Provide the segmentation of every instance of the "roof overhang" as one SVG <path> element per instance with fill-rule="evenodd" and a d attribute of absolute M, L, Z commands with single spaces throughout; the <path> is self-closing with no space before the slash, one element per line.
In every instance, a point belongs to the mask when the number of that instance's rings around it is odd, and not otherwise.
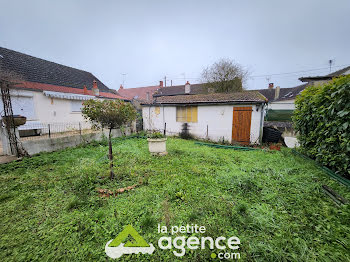
<path fill-rule="evenodd" d="M 48 97 L 55 98 L 71 100 L 86 100 L 95 99 L 95 96 L 85 95 L 70 93 L 57 92 L 51 91 L 43 91 L 43 94 Z"/>
<path fill-rule="evenodd" d="M 314 77 L 303 77 L 299 78 L 300 81 L 305 82 L 319 81 L 326 80 L 330 80 L 334 77 L 330 76 L 318 76 Z"/>

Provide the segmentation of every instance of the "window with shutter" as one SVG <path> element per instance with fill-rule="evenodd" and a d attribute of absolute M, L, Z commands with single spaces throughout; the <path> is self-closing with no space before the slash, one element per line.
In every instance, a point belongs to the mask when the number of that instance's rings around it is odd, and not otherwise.
<path fill-rule="evenodd" d="M 179 122 L 197 122 L 198 120 L 198 111 L 197 106 L 184 106 L 182 107 L 177 107 L 176 110 L 176 121 Z"/>

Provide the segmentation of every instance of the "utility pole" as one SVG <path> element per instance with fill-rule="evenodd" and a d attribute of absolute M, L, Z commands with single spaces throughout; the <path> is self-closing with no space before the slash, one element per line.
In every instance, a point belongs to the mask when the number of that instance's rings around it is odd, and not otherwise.
<path fill-rule="evenodd" d="M 165 88 L 167 85 L 167 81 L 166 83 L 167 79 L 166 81 L 166 75 L 164 78 L 165 84 Z"/>
<path fill-rule="evenodd" d="M 171 88 L 172 86 L 172 79 L 171 81 Z"/>

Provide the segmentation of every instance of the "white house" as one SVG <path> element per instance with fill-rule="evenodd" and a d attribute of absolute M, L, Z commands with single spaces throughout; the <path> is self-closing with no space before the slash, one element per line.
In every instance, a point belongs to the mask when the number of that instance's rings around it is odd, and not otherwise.
<path fill-rule="evenodd" d="M 207 139 L 214 141 L 227 141 L 231 143 L 252 144 L 258 144 L 261 142 L 263 122 L 263 117 L 264 109 L 267 99 L 257 91 L 245 91 L 234 93 L 221 93 L 190 95 L 162 96 L 156 97 L 152 103 L 148 104 L 142 104 L 142 110 L 144 130 L 156 130 L 164 132 L 168 135 L 175 135 L 184 131 L 186 123 L 190 134 L 196 138 Z"/>
<path fill-rule="evenodd" d="M 13 76 L 12 82 L 17 83 L 11 86 L 10 90 L 13 114 L 27 117 L 27 124 L 19 127 L 20 133 L 24 131 L 40 129 L 48 123 L 60 125 L 69 124 L 86 123 L 81 113 L 82 104 L 84 100 L 93 99 L 120 99 L 127 100 L 115 91 L 110 89 L 89 72 L 69 67 L 4 48 L 0 47 L 0 76 L 4 74 Z M 4 115 L 2 99 L 0 97 L 0 118 Z"/>

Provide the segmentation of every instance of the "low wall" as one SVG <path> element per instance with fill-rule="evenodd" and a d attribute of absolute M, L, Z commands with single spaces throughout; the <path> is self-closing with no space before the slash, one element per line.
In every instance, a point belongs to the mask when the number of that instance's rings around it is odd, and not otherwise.
<path fill-rule="evenodd" d="M 64 137 L 60 137 L 43 139 L 32 140 L 22 141 L 23 148 L 26 150 L 29 155 L 33 155 L 42 152 L 51 152 L 70 147 L 74 147 L 80 144 L 90 142 L 96 140 L 98 141 L 102 139 L 103 133 L 107 138 L 110 131 L 106 130 L 102 131 L 80 135 L 73 135 Z M 124 134 L 118 129 L 113 129 L 112 132 L 112 137 L 120 137 Z M 125 132 L 126 136 L 127 135 L 131 134 L 131 129 L 126 127 Z"/>

